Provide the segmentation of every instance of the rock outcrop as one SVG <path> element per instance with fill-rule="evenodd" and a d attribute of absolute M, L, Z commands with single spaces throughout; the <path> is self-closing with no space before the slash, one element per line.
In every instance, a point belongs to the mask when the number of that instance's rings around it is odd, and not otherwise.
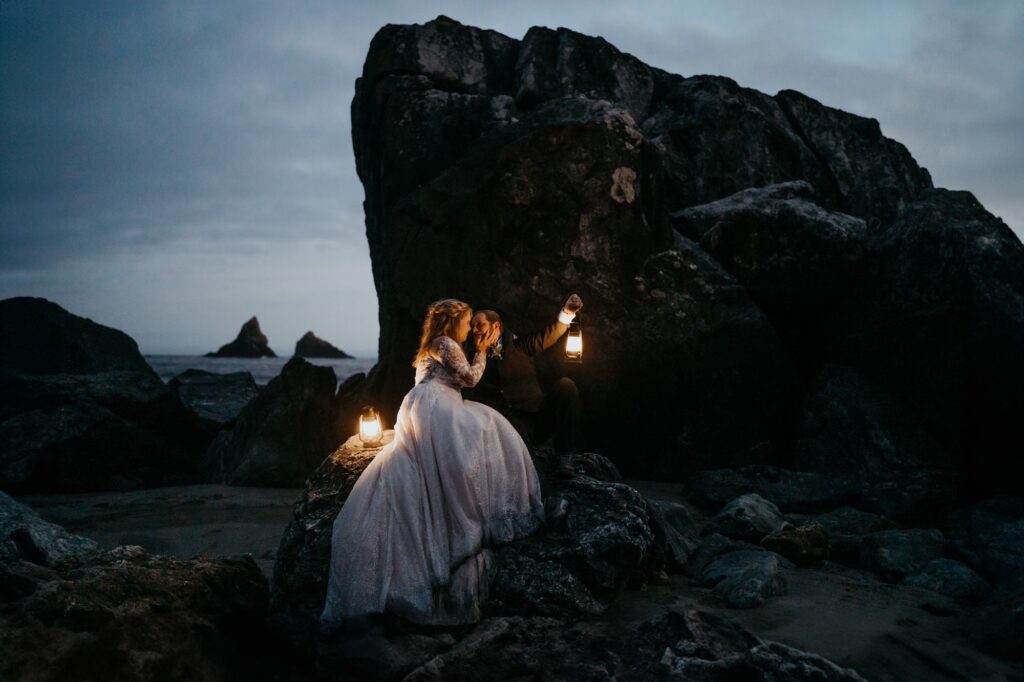
<path fill-rule="evenodd" d="M 177 394 L 180 400 L 191 413 L 200 427 L 213 434 L 222 429 L 231 427 L 244 407 L 258 394 L 259 388 L 250 372 L 236 372 L 220 374 L 194 369 L 189 369 L 173 377 L 168 383 L 168 387 Z"/>
<path fill-rule="evenodd" d="M 123 546 L 101 553 L 93 541 L 73 535 L 60 527 L 42 520 L 34 511 L 0 492 L 0 678 L 14 680 L 28 679 L 57 682 L 69 679 L 109 679 L 130 680 L 231 679 L 256 673 L 267 658 L 251 652 L 254 642 L 262 641 L 267 603 L 267 583 L 251 556 L 211 559 L 198 557 L 185 561 L 147 554 L 140 546 Z"/>
<path fill-rule="evenodd" d="M 303 357 L 314 358 L 349 358 L 354 357 L 315 335 L 312 331 L 308 331 L 303 337 L 296 342 L 294 355 Z"/>
<path fill-rule="evenodd" d="M 217 351 L 205 353 L 207 357 L 241 357 L 246 358 L 277 357 L 273 350 L 268 346 L 268 339 L 260 328 L 257 318 L 253 316 L 243 324 L 235 340 L 220 347 Z"/>
<path fill-rule="evenodd" d="M 350 432 L 339 423 L 335 402 L 336 377 L 332 368 L 314 365 L 299 357 L 293 357 L 271 381 L 241 411 L 233 428 L 220 432 L 203 455 L 200 467 L 203 478 L 208 481 L 239 485 L 274 487 L 299 487 Z"/>
<path fill-rule="evenodd" d="M 616 471 L 602 458 L 591 453 L 575 457 L 576 474 L 565 481 L 552 477 L 554 454 L 541 449 L 533 453 L 548 511 L 549 526 L 529 537 L 487 551 L 489 598 L 482 611 L 494 615 L 550 616 L 568 618 L 597 615 L 625 589 L 639 587 L 662 572 L 665 556 L 664 531 L 653 522 L 650 505 L 636 490 L 616 480 Z M 271 617 L 276 629 L 299 650 L 311 653 L 315 649 L 318 620 L 326 594 L 333 522 L 357 479 L 382 446 L 366 448 L 355 435 L 330 455 L 309 479 L 306 490 L 280 543 L 272 582 Z M 331 658 L 331 645 L 325 645 L 314 656 Z M 386 433 L 385 445 L 394 432 Z"/>
<path fill-rule="evenodd" d="M 582 365 L 561 366 L 557 346 L 538 360 L 548 374 L 569 373 L 581 388 L 589 442 L 637 476 L 679 479 L 696 469 L 755 463 L 791 466 L 805 397 L 826 364 L 846 366 L 902 407 L 900 421 L 883 425 L 898 438 L 943 444 L 912 450 L 910 467 L 936 467 L 953 482 L 912 479 L 912 489 L 949 497 L 962 488 L 972 495 L 1014 478 L 980 475 L 1013 464 L 996 464 L 997 434 L 1005 443 L 1021 410 L 1021 310 L 1024 249 L 1007 227 L 966 194 L 938 190 L 903 145 L 882 135 L 877 121 L 825 106 L 791 90 L 768 96 L 718 76 L 678 76 L 647 65 L 602 40 L 566 29 L 532 28 L 519 40 L 440 17 L 421 25 L 386 25 L 373 38 L 351 107 L 357 170 L 366 191 L 366 227 L 380 307 L 379 363 L 353 391 L 352 402 L 380 404 L 390 419 L 413 379 L 409 363 L 426 303 L 448 295 L 502 310 L 511 329 L 526 330 L 546 324 L 569 291 L 580 291 L 587 351 Z M 905 514 L 928 504 L 920 498 L 897 500 Z M 934 272 L 963 273 L 934 288 Z M 916 300 L 928 301 L 934 314 L 915 315 Z M 946 247 L 928 249 L 933 233 Z"/>
<path fill-rule="evenodd" d="M 211 437 L 197 426 L 175 393 L 169 390 L 143 358 L 135 342 L 124 333 L 70 313 L 55 303 L 40 298 L 18 297 L 0 302 L 0 489 L 16 494 L 122 489 L 196 481 L 196 462 Z"/>

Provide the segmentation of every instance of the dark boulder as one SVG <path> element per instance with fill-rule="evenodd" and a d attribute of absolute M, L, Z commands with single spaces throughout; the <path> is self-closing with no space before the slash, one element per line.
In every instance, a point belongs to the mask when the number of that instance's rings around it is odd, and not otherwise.
<path fill-rule="evenodd" d="M 865 682 L 857 673 L 811 653 L 760 639 L 733 621 L 706 611 L 685 607 L 625 626 L 599 621 L 566 622 L 557 618 L 491 617 L 445 651 L 424 661 L 403 678 L 409 682 L 425 682 L 429 680 L 514 679 L 608 680 L 635 682 L 647 680 L 698 680 L 702 682 L 725 682 L 729 680 L 820 680 L 824 682 Z M 384 679 L 371 672 L 365 679 Z"/>
<path fill-rule="evenodd" d="M 173 377 L 168 383 L 168 387 L 177 394 L 180 400 L 192 414 L 201 427 L 213 433 L 222 429 L 231 427 L 242 410 L 260 391 L 250 372 L 235 372 L 224 374 L 219 374 L 193 369 L 189 369 Z"/>
<path fill-rule="evenodd" d="M 765 465 L 753 465 L 735 469 L 719 469 L 700 472 L 691 479 L 686 492 L 688 498 L 696 504 L 714 509 L 742 494 L 755 493 L 774 503 L 784 512 L 805 513 L 826 511 L 850 505 L 872 512 L 899 519 L 929 519 L 944 514 L 953 498 L 951 482 L 940 473 L 927 469 L 909 471 L 900 476 L 878 477 L 796 471 Z"/>
<path fill-rule="evenodd" d="M 721 76 L 697 75 L 686 78 L 656 69 L 656 97 L 649 115 L 641 121 L 642 132 L 656 150 L 666 169 L 666 208 L 672 211 L 716 201 L 745 189 L 804 179 L 821 190 L 825 204 L 832 207 L 838 201 L 827 173 L 774 98 L 755 90 L 739 86 L 733 79 Z"/>
<path fill-rule="evenodd" d="M 963 494 L 958 468 L 951 453 L 930 434 L 915 412 L 853 368 L 826 362 L 812 383 L 801 407 L 801 421 L 796 444 L 795 463 L 801 470 L 827 475 L 846 477 L 859 488 L 855 505 L 889 516 L 936 524 Z"/>
<path fill-rule="evenodd" d="M 825 474 L 857 475 L 878 478 L 897 478 L 903 474 L 929 467 L 949 470 L 951 464 L 949 455 L 926 430 L 912 411 L 853 368 L 829 363 L 822 367 L 801 407 L 802 422 L 796 449 L 796 463 L 802 470 Z"/>
<path fill-rule="evenodd" d="M 755 493 L 770 501 L 786 512 L 811 512 L 836 508 L 856 500 L 859 494 L 857 482 L 848 478 L 790 470 L 764 465 L 752 465 L 738 469 L 718 469 L 701 472 L 693 477 L 686 488 L 686 495 L 692 502 L 708 508 L 715 509 L 744 494 Z"/>
<path fill-rule="evenodd" d="M 917 196 L 933 186 L 929 172 L 918 165 L 904 145 L 882 135 L 878 121 L 826 106 L 799 92 L 787 89 L 779 92 L 774 98 L 786 114 L 794 129 L 814 152 L 824 166 L 824 172 L 833 184 L 837 209 L 866 219 L 874 218 L 883 226 L 890 224 L 901 209 Z"/>
<path fill-rule="evenodd" d="M 277 357 L 273 350 L 268 346 L 268 339 L 260 328 L 257 318 L 253 316 L 242 326 L 235 340 L 220 347 L 217 351 L 205 353 L 207 357 L 241 357 L 246 358 Z"/>
<path fill-rule="evenodd" d="M 949 518 L 949 533 L 953 547 L 959 555 L 977 571 L 994 581 L 1007 581 L 1024 575 L 1024 498 L 1019 497 L 1001 496 L 982 501 L 971 507 L 953 512 Z"/>
<path fill-rule="evenodd" d="M 860 559 L 862 567 L 879 573 L 883 578 L 896 581 L 920 572 L 929 562 L 944 556 L 946 540 L 941 532 L 935 529 L 894 529 L 875 532 L 863 537 L 860 546 Z"/>
<path fill-rule="evenodd" d="M 492 613 L 576 617 L 601 611 L 626 589 L 646 586 L 651 577 L 663 569 L 665 539 L 657 537 L 649 504 L 641 494 L 626 484 L 600 480 L 584 474 L 578 474 L 567 480 L 558 480 L 544 489 L 547 499 L 556 498 L 567 503 L 567 519 L 557 527 L 548 527 L 529 537 L 514 542 L 495 553 L 495 565 L 488 608 Z M 568 610 L 575 604 L 562 601 L 561 591 L 575 582 L 575 599 L 583 608 L 575 612 Z M 531 568 L 540 569 L 527 579 L 516 570 L 532 560 Z"/>
<path fill-rule="evenodd" d="M 967 614 L 962 621 L 965 630 L 980 648 L 995 654 L 1020 661 L 1024 659 L 1024 649 L 1020 646 L 1024 638 L 1024 579 L 1019 574 L 1015 579 L 997 586 L 979 606 Z"/>
<path fill-rule="evenodd" d="M 753 543 L 759 543 L 761 539 L 779 529 L 784 522 L 782 515 L 778 508 L 769 501 L 756 494 L 748 494 L 731 501 L 714 516 L 703 529 L 702 534 L 720 534 L 731 538 Z"/>
<path fill-rule="evenodd" d="M 823 514 L 807 517 L 792 517 L 795 523 L 820 525 L 827 536 L 828 544 L 828 556 L 832 560 L 855 566 L 859 564 L 860 543 L 865 536 L 878 531 L 895 529 L 895 523 L 882 515 L 866 512 L 850 507 L 842 507 Z"/>
<path fill-rule="evenodd" d="M 759 545 L 727 537 L 721 534 L 713 533 L 702 537 L 701 542 L 696 551 L 691 556 L 687 572 L 692 575 L 699 576 L 709 564 L 722 555 L 739 550 L 751 552 L 765 552 L 770 551 Z"/>
<path fill-rule="evenodd" d="M 72 314 L 57 304 L 42 298 L 16 297 L 0 300 L 0 374 L 29 375 L 85 375 L 115 371 L 125 371 L 149 374 L 154 373 L 140 353 L 134 339 L 120 331 Z"/>
<path fill-rule="evenodd" d="M 312 331 L 308 331 L 300 340 L 296 342 L 294 355 L 311 358 L 349 358 L 353 357 L 342 350 L 334 346 L 328 342 L 316 336 Z"/>
<path fill-rule="evenodd" d="M 198 455 L 209 441 L 209 435 L 199 429 L 179 400 L 146 363 L 133 340 L 121 332 L 77 316 L 42 298 L 17 298 L 0 301 L 0 453 L 0 488 L 17 494 L 120 489 L 195 481 Z"/>
<path fill-rule="evenodd" d="M 829 539 L 823 527 L 818 524 L 799 526 L 784 521 L 780 527 L 762 539 L 760 544 L 764 547 L 783 556 L 799 565 L 807 566 L 829 558 Z"/>
<path fill-rule="evenodd" d="M 672 214 L 675 228 L 696 242 L 738 280 L 780 334 L 792 356 L 808 372 L 818 367 L 828 350 L 821 342 L 821 311 L 834 303 L 859 265 L 867 247 L 867 227 L 862 219 L 825 209 L 818 205 L 813 188 L 804 180 L 746 189 L 714 202 L 690 207 Z"/>
<path fill-rule="evenodd" d="M 9 567 L 13 564 L 24 561 L 40 566 L 54 569 L 77 565 L 97 554 L 97 546 L 94 541 L 69 533 L 62 527 L 44 520 L 31 508 L 0 492 L 0 564 Z M 9 587 L 5 579 L 4 588 Z"/>
<path fill-rule="evenodd" d="M 278 376 L 273 379 L 241 411 L 233 428 L 220 433 L 203 456 L 201 470 L 206 480 L 234 485 L 277 487 L 297 487 L 303 485 L 307 477 L 344 438 L 342 426 L 338 422 L 335 400 L 336 377 L 332 368 L 313 365 L 301 358 L 295 357 L 287 362 Z"/>
<path fill-rule="evenodd" d="M 691 560 L 700 544 L 699 529 L 688 508 L 684 504 L 661 500 L 648 500 L 654 523 L 665 537 L 666 553 L 666 569 L 675 572 L 683 572 Z"/>
<path fill-rule="evenodd" d="M 863 270 L 850 287 L 850 295 L 836 308 L 831 343 L 841 362 L 855 367 L 913 412 L 933 437 L 957 457 L 953 464 L 964 473 L 972 494 L 1014 490 L 1024 471 L 1021 458 L 1008 456 L 1007 447 L 1019 438 L 1019 418 L 1024 411 L 1024 247 L 1004 222 L 985 210 L 969 192 L 927 190 L 902 210 L 894 223 L 872 240 Z"/>
<path fill-rule="evenodd" d="M 215 559 L 196 557 L 186 561 L 151 555 L 136 546 L 122 546 L 61 571 L 36 572 L 34 588 L 5 603 L 0 615 L 0 678 L 48 681 L 117 679 L 122 680 L 240 679 L 260 672 L 268 657 L 253 653 L 253 646 L 264 646 L 260 630 L 267 606 L 267 583 L 251 556 Z M 5 559 L 0 564 L 4 571 L 10 565 Z"/>
<path fill-rule="evenodd" d="M 649 504 L 638 492 L 626 485 L 578 473 L 567 479 L 553 478 L 553 453 L 541 450 L 532 454 L 548 501 L 564 500 L 565 517 L 556 525 L 500 547 L 484 550 L 489 582 L 489 599 L 482 609 L 489 614 L 557 615 L 563 617 L 577 617 L 601 613 L 625 588 L 643 586 L 650 575 L 661 572 L 665 541 L 655 536 Z M 331 657 L 337 653 L 329 642 L 314 654 L 319 619 L 326 593 L 333 522 L 357 479 L 382 446 L 368 448 L 355 435 L 333 452 L 309 478 L 306 490 L 280 543 L 272 582 L 271 613 L 275 628 L 295 647 L 310 655 Z M 577 471 L 593 466 L 586 463 L 600 456 L 589 453 L 577 459 Z M 388 431 L 384 443 L 394 435 Z"/>
<path fill-rule="evenodd" d="M 761 605 L 768 597 L 786 594 L 788 587 L 784 576 L 781 571 L 782 567 L 779 556 L 773 552 L 763 551 L 734 550 L 718 556 L 705 567 L 698 578 L 702 585 L 714 586 L 714 593 L 730 608 L 752 608 Z"/>
<path fill-rule="evenodd" d="M 989 592 L 989 585 L 969 567 L 958 561 L 946 558 L 938 558 L 927 563 L 920 572 L 902 579 L 901 584 L 927 589 L 944 595 L 962 603 L 977 602 Z"/>

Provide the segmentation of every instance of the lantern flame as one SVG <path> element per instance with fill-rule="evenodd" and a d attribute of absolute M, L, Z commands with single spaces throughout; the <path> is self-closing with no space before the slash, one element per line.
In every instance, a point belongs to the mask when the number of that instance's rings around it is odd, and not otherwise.
<path fill-rule="evenodd" d="M 565 360 L 576 363 L 582 362 L 583 344 L 582 332 L 578 322 L 574 321 L 569 326 L 567 333 L 565 348 Z"/>
<path fill-rule="evenodd" d="M 369 406 L 363 408 L 360 418 L 359 429 L 359 435 L 364 444 L 371 445 L 377 444 L 381 441 L 383 434 L 383 429 L 379 415 L 375 409 Z"/>

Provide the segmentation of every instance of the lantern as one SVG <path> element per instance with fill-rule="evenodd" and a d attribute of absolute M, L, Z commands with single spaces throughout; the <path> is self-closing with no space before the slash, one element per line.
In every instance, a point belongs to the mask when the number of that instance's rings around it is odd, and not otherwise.
<path fill-rule="evenodd" d="M 359 421 L 359 437 L 365 445 L 378 445 L 382 441 L 384 432 L 381 420 L 377 411 L 372 406 L 365 406 L 362 410 Z"/>
<path fill-rule="evenodd" d="M 583 345 L 583 341 L 581 328 L 578 321 L 574 320 L 569 325 L 567 333 L 565 348 L 565 359 L 567 362 L 582 363 Z"/>

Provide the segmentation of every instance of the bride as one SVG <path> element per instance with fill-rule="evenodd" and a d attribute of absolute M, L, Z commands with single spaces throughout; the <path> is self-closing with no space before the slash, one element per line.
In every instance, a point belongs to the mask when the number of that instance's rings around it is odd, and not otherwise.
<path fill-rule="evenodd" d="M 388 612 L 417 623 L 450 624 L 474 622 L 480 618 L 480 604 L 486 597 L 488 555 L 481 549 L 532 533 L 544 518 L 538 477 L 522 437 L 499 412 L 483 404 L 461 399 L 461 388 L 474 386 L 483 375 L 488 347 L 496 341 L 495 334 L 477 340 L 474 361 L 468 362 L 461 346 L 469 334 L 472 311 L 465 302 L 445 298 L 429 305 L 415 359 L 415 386 L 405 395 L 397 415 L 393 440 L 382 448 L 358 479 L 334 522 L 327 597 L 320 619 L 322 632 L 327 633 L 351 617 Z"/>

